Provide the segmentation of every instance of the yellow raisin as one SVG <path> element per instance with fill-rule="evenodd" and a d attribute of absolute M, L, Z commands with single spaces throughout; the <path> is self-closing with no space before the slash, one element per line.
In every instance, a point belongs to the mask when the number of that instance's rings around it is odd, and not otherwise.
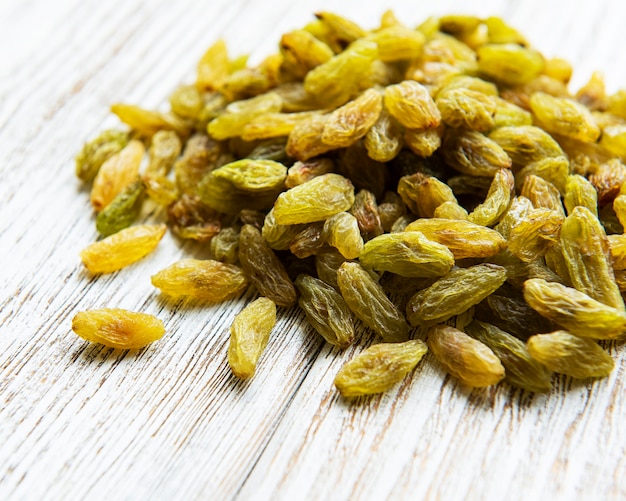
<path fill-rule="evenodd" d="M 610 245 L 604 230 L 599 220 L 586 207 L 576 207 L 563 223 L 560 238 L 563 254 L 568 268 L 570 281 L 576 289 L 605 304 L 620 310 L 626 311 L 622 297 L 614 277 L 611 261 Z"/>
<path fill-rule="evenodd" d="M 118 103 L 111 106 L 111 112 L 118 116 L 120 120 L 142 136 L 150 137 L 160 130 L 171 130 L 184 137 L 190 134 L 191 124 L 173 113 L 148 110 L 142 108 L 138 106 Z"/>
<path fill-rule="evenodd" d="M 446 371 L 466 385 L 472 387 L 484 387 L 496 384 L 505 377 L 505 370 L 498 358 L 488 346 L 453 327 L 445 325 L 435 325 L 428 330 L 428 346 Z"/>
<path fill-rule="evenodd" d="M 233 297 L 247 287 L 248 281 L 244 273 L 239 267 L 213 260 L 182 259 L 155 274 L 151 278 L 152 284 L 164 294 L 174 299 L 189 298 L 208 303 L 217 303 Z"/>
<path fill-rule="evenodd" d="M 476 207 L 468 216 L 468 221 L 484 226 L 492 226 L 497 223 L 508 208 L 511 202 L 514 192 L 514 179 L 513 175 L 509 169 L 501 169 L 495 175 L 486 198 L 484 202 Z"/>
<path fill-rule="evenodd" d="M 405 231 L 422 233 L 429 239 L 448 247 L 456 259 L 483 257 L 493 256 L 506 247 L 506 242 L 500 233 L 491 229 L 468 221 L 431 218 L 432 219 L 417 219 L 406 226 Z"/>
<path fill-rule="evenodd" d="M 375 394 L 386 391 L 399 382 L 411 371 L 415 368 L 428 349 L 425 343 L 419 340 L 410 340 L 402 343 L 387 343 L 375 344 L 362 352 L 344 365 L 335 377 L 334 384 L 343 396 L 347 398 Z"/>
<path fill-rule="evenodd" d="M 95 274 L 110 273 L 123 268 L 143 258 L 154 250 L 166 232 L 166 225 L 139 225 L 126 228 L 86 247 L 79 254 L 84 265 L 90 272 Z"/>
<path fill-rule="evenodd" d="M 504 283 L 507 277 L 505 268 L 499 266 L 486 263 L 464 268 L 453 269 L 429 287 L 418 292 L 411 297 L 407 305 L 407 318 L 412 326 L 429 326 L 445 321 L 454 316 L 461 314 L 493 293 Z"/>
<path fill-rule="evenodd" d="M 367 134 L 369 130 L 377 121 L 382 109 L 382 96 L 380 92 L 374 89 L 368 89 L 353 100 L 334 111 L 325 123 L 321 138 L 324 143 L 335 148 L 344 147 L 348 147 Z"/>
<path fill-rule="evenodd" d="M 320 113 L 313 111 L 305 111 L 297 113 L 266 113 L 256 117 L 251 120 L 244 126 L 240 136 L 246 141 L 251 141 L 279 137 L 284 136 L 288 136 L 295 127 L 299 125 L 307 122 Z"/>
<path fill-rule="evenodd" d="M 367 133 L 365 137 L 365 147 L 370 158 L 380 162 L 387 162 L 393 160 L 399 153 L 403 145 L 403 140 L 402 129 L 398 121 L 387 111 L 383 108 L 377 120 Z"/>
<path fill-rule="evenodd" d="M 278 94 L 270 92 L 255 97 L 230 103 L 226 108 L 224 112 L 210 122 L 207 129 L 210 136 L 217 140 L 221 140 L 241 135 L 246 125 L 256 118 L 264 114 L 279 112 L 282 106 L 282 100 Z"/>
<path fill-rule="evenodd" d="M 405 231 L 406 232 L 384 234 L 369 240 L 364 246 L 359 258 L 360 263 L 365 267 L 380 271 L 388 271 L 402 276 L 413 277 L 426 277 L 441 276 L 447 273 L 454 264 L 454 255 L 443 245 L 428 239 L 422 233 Z"/>
<path fill-rule="evenodd" d="M 124 188 L 137 179 L 141 162 L 145 153 L 145 148 L 141 142 L 137 140 L 131 140 L 123 149 L 106 160 L 100 168 L 94 180 L 90 196 L 92 205 L 96 211 L 100 211 L 110 203 Z"/>
<path fill-rule="evenodd" d="M 481 72 L 493 79 L 504 84 L 511 85 L 523 84 L 528 82 L 537 76 L 543 69 L 545 64 L 544 59 L 539 52 L 521 46 L 514 43 L 503 43 L 499 44 L 487 44 L 482 46 L 477 49 L 478 66 Z"/>
<path fill-rule="evenodd" d="M 437 106 L 441 114 L 442 121 L 447 125 L 455 128 L 464 127 L 471 130 L 482 131 L 487 131 L 493 128 L 495 124 L 494 117 L 496 110 L 496 103 L 492 96 L 476 91 L 465 88 L 446 88 L 438 93 L 436 100 Z"/>
<path fill-rule="evenodd" d="M 232 371 L 238 378 L 247 379 L 254 375 L 258 361 L 266 347 L 272 330 L 276 322 L 276 306 L 270 299 L 261 297 L 246 306 L 241 312 L 237 314 L 230 328 L 230 337 L 228 351 L 228 362 Z"/>
<path fill-rule="evenodd" d="M 614 362 L 610 355 L 601 348 L 595 341 L 575 336 L 565 331 L 557 331 L 552 333 L 535 335 L 530 338 L 527 343 L 531 356 L 555 372 L 563 374 L 580 379 L 595 377 L 607 377 L 614 367 Z"/>
<path fill-rule="evenodd" d="M 159 339 L 164 335 L 165 331 L 162 321 L 152 315 L 115 308 L 100 309 L 83 311 L 76 314 L 72 320 L 72 330 L 82 338 L 93 343 L 101 344 L 110 348 L 123 349 L 139 349 Z"/>
<path fill-rule="evenodd" d="M 327 219 L 324 223 L 323 237 L 325 242 L 335 248 L 347 259 L 355 259 L 359 257 L 364 246 L 357 219 L 351 214 L 347 212 L 340 212 Z"/>
<path fill-rule="evenodd" d="M 354 189 L 352 183 L 346 178 L 337 174 L 330 173 L 316 177 L 281 194 L 274 205 L 274 216 L 278 224 L 292 224 L 307 223 L 324 220 L 337 213 L 348 210 L 354 202 Z"/>
<path fill-rule="evenodd" d="M 436 128 L 412 129 L 405 129 L 404 134 L 404 144 L 414 153 L 422 157 L 430 157 L 438 150 L 441 145 L 441 139 L 443 135 L 443 127 L 438 127 Z"/>
<path fill-rule="evenodd" d="M 388 86 L 385 90 L 384 99 L 384 104 L 389 113 L 407 128 L 418 129 L 437 127 L 442 119 L 439 111 L 427 88 L 417 82 L 410 80 L 406 80 L 398 84 Z"/>
<path fill-rule="evenodd" d="M 604 304 L 573 288 L 540 279 L 529 279 L 524 284 L 524 297 L 527 303 L 540 314 L 577 336 L 599 339 L 614 339 L 620 337 L 626 328 L 626 314 L 622 311 Z"/>
<path fill-rule="evenodd" d="M 322 106 L 333 108 L 345 104 L 351 97 L 357 93 L 360 81 L 367 73 L 372 63 L 378 55 L 377 43 L 363 39 L 354 42 L 347 49 L 331 58 L 308 72 L 304 80 L 304 87 L 306 91 L 316 97 Z"/>
<path fill-rule="evenodd" d="M 220 39 L 207 49 L 199 61 L 197 67 L 197 72 L 196 85 L 200 90 L 213 89 L 219 89 L 226 77 L 230 72 L 230 62 L 227 47 L 225 41 Z"/>
<path fill-rule="evenodd" d="M 600 135 L 600 130 L 590 112 L 585 106 L 571 99 L 554 97 L 542 92 L 537 92 L 531 95 L 529 103 L 532 111 L 540 125 L 549 132 L 572 137 L 582 141 L 595 142 Z"/>
<path fill-rule="evenodd" d="M 420 55 L 425 42 L 425 38 L 423 34 L 417 31 L 401 26 L 397 25 L 384 28 L 368 36 L 368 38 L 376 43 L 378 47 L 378 56 L 382 61 L 391 62 L 414 59 Z"/>

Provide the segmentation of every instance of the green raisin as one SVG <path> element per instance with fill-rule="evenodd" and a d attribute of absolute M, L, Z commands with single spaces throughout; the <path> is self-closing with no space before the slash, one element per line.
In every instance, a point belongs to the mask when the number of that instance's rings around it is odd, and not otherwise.
<path fill-rule="evenodd" d="M 210 251 L 212 259 L 229 264 L 237 264 L 238 259 L 239 231 L 233 227 L 221 229 L 218 234 L 213 237 L 210 241 Z"/>
<path fill-rule="evenodd" d="M 344 17 L 334 13 L 326 11 L 316 12 L 315 16 L 323 22 L 328 27 L 334 38 L 342 43 L 350 43 L 365 37 L 367 33 L 362 28 L 352 21 Z"/>
<path fill-rule="evenodd" d="M 235 189 L 245 193 L 263 193 L 280 191 L 284 188 L 284 184 L 287 174 L 287 169 L 283 164 L 271 160 L 253 159 L 244 159 L 229 163 L 211 172 L 214 177 L 228 181 Z"/>
<path fill-rule="evenodd" d="M 464 268 L 453 269 L 429 287 L 416 293 L 410 299 L 407 305 L 407 316 L 409 323 L 413 326 L 428 326 L 443 322 L 456 315 L 461 314 L 487 297 L 498 289 L 506 281 L 506 272 L 503 267 L 487 263 Z"/>
<path fill-rule="evenodd" d="M 143 204 L 145 193 L 145 188 L 143 182 L 139 180 L 130 184 L 113 199 L 96 217 L 96 230 L 103 236 L 108 236 L 130 226 L 137 218 L 141 210 Z"/>
<path fill-rule="evenodd" d="M 561 157 L 565 156 L 559 144 L 547 133 L 538 127 L 530 125 L 524 126 L 511 126 L 498 128 L 492 131 L 488 137 L 497 143 L 508 155 L 514 164 L 523 167 L 530 163 L 550 157 Z"/>
<path fill-rule="evenodd" d="M 196 120 L 200 114 L 204 106 L 203 98 L 199 89 L 194 85 L 182 85 L 175 89 L 173 93 L 169 96 L 169 100 L 172 111 L 176 114 L 184 118 L 192 120 Z"/>
<path fill-rule="evenodd" d="M 343 396 L 347 398 L 375 394 L 386 391 L 406 377 L 417 365 L 429 348 L 421 340 L 410 340 L 402 343 L 383 343 L 374 345 L 365 350 L 344 365 L 335 377 L 334 384 Z"/>
<path fill-rule="evenodd" d="M 268 246 L 258 229 L 248 224 L 242 227 L 240 235 L 239 248 L 239 260 L 243 269 L 260 294 L 274 301 L 278 306 L 287 307 L 293 306 L 297 299 L 297 294 L 294 286 L 284 266 L 273 251 Z"/>
<path fill-rule="evenodd" d="M 283 65 L 293 74 L 299 78 L 304 78 L 308 72 L 319 65 L 324 63 L 334 56 L 332 49 L 325 43 L 306 30 L 295 30 L 282 35 L 279 47 L 284 59 Z"/>
<path fill-rule="evenodd" d="M 301 275 L 296 278 L 295 284 L 300 294 L 298 304 L 304 311 L 309 322 L 313 327 L 328 343 L 341 348 L 347 348 L 354 340 L 354 328 L 351 311 L 343 298 L 333 287 L 318 279 L 307 275 Z"/>
<path fill-rule="evenodd" d="M 330 247 L 326 247 L 321 249 L 319 253 L 315 257 L 315 267 L 318 278 L 320 279 L 337 290 L 339 289 L 337 278 L 337 273 L 342 264 L 347 260 L 344 256 L 335 249 Z"/>
<path fill-rule="evenodd" d="M 595 341 L 575 336 L 565 331 L 557 331 L 552 333 L 532 336 L 528 341 L 528 349 L 532 357 L 553 371 L 579 379 L 608 376 L 614 368 L 614 362 L 610 355 L 599 346 Z"/>
<path fill-rule="evenodd" d="M 606 305 L 573 288 L 540 279 L 529 279 L 524 284 L 524 297 L 527 303 L 540 314 L 577 336 L 598 339 L 614 339 L 620 337 L 626 329 L 626 314 L 621 310 Z"/>
<path fill-rule="evenodd" d="M 530 209 L 527 214 L 522 217 L 520 221 L 511 228 L 508 240 L 508 248 L 515 256 L 525 262 L 530 262 L 542 256 L 558 241 L 564 219 L 564 216 L 560 213 L 547 208 Z"/>
<path fill-rule="evenodd" d="M 304 87 L 306 91 L 316 97 L 324 107 L 332 108 L 343 105 L 357 92 L 360 81 L 366 74 L 371 64 L 378 55 L 377 45 L 373 42 L 368 40 L 357 40 L 341 53 L 334 56 L 327 61 L 308 72 L 304 80 Z"/>
<path fill-rule="evenodd" d="M 359 261 L 364 267 L 373 269 L 377 271 L 388 271 L 402 276 L 413 277 L 429 277 L 445 275 L 454 265 L 454 257 L 448 248 L 425 237 L 421 232 L 402 232 L 396 233 L 384 234 L 374 238 L 366 243 L 359 257 Z"/>
<path fill-rule="evenodd" d="M 499 82 L 509 85 L 517 85 L 527 83 L 540 74 L 544 66 L 544 59 L 539 52 L 521 46 L 514 43 L 503 43 L 499 44 L 487 44 L 482 46 L 477 49 L 478 66 L 481 72 Z"/>
<path fill-rule="evenodd" d="M 500 360 L 505 370 L 505 380 L 512 385 L 533 392 L 548 392 L 551 387 L 551 372 L 531 356 L 524 342 L 493 325 L 479 321 L 475 321 L 466 326 L 466 333 L 489 347 Z"/>
<path fill-rule="evenodd" d="M 517 126 L 532 125 L 532 117 L 531 113 L 513 103 L 507 101 L 499 97 L 494 97 L 496 108 L 494 116 L 494 128 L 510 126 Z"/>
<path fill-rule="evenodd" d="M 495 141 L 476 131 L 462 129 L 458 130 L 450 129 L 446 132 L 441 150 L 444 158 L 450 166 L 461 173 L 476 176 L 492 177 L 501 169 L 511 167 L 512 163 L 511 159 L 505 150 Z"/>
<path fill-rule="evenodd" d="M 90 182 L 95 178 L 102 164 L 108 159 L 122 150 L 128 142 L 129 138 L 127 132 L 115 130 L 105 130 L 92 140 L 86 143 L 76 157 L 76 175 L 81 181 Z"/>
<path fill-rule="evenodd" d="M 421 218 L 410 223 L 406 226 L 405 231 L 422 233 L 429 239 L 445 246 L 450 250 L 456 259 L 487 257 L 493 256 L 506 247 L 506 241 L 501 234 L 494 230 L 468 221 L 431 218 L 431 219 Z"/>
<path fill-rule="evenodd" d="M 567 265 L 571 282 L 575 288 L 600 302 L 625 312 L 624 302 L 614 277 L 611 261 L 610 245 L 604 230 L 599 220 L 587 209 L 583 207 L 576 207 L 563 223 L 560 240 L 564 257 Z"/>
<path fill-rule="evenodd" d="M 339 269 L 337 275 L 337 282 L 342 295 L 351 310 L 365 325 L 369 327 L 382 337 L 387 342 L 401 342 L 407 340 L 409 328 L 404 317 L 385 294 L 382 288 L 358 263 L 344 262 Z"/>
<path fill-rule="evenodd" d="M 486 304 L 489 309 L 489 313 L 487 317 L 480 317 L 480 318 L 493 324 L 505 331 L 523 340 L 527 339 L 532 335 L 539 333 L 547 332 L 554 329 L 553 324 L 540 315 L 527 304 L 522 297 L 510 297 L 493 294 L 486 299 Z"/>
<path fill-rule="evenodd" d="M 528 164 L 516 173 L 516 188 L 520 190 L 527 176 L 531 175 L 535 175 L 553 184 L 563 196 L 566 191 L 566 185 L 570 170 L 570 161 L 565 157 L 547 157 Z"/>

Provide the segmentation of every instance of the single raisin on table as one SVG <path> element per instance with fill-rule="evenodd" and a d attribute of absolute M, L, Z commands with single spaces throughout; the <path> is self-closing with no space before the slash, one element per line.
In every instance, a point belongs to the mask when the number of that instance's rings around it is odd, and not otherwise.
<path fill-rule="evenodd" d="M 276 322 L 276 305 L 268 298 L 260 297 L 245 307 L 235 318 L 230 329 L 230 338 L 228 350 L 228 363 L 233 373 L 238 377 L 244 379 L 252 377 L 255 372 L 257 364 L 269 340 L 270 334 Z"/>
<path fill-rule="evenodd" d="M 165 331 L 162 321 L 152 315 L 115 308 L 106 308 L 104 309 L 83 311 L 76 314 L 72 321 L 72 330 L 79 336 L 91 342 L 102 344 L 110 348 L 125 349 L 139 349 L 159 339 L 164 335 Z"/>
<path fill-rule="evenodd" d="M 403 379 L 408 373 L 414 369 L 427 351 L 427 347 L 425 343 L 419 340 L 410 340 L 400 343 L 387 343 L 375 344 L 362 352 L 344 365 L 335 377 L 334 384 L 344 397 L 356 397 L 384 392 Z"/>

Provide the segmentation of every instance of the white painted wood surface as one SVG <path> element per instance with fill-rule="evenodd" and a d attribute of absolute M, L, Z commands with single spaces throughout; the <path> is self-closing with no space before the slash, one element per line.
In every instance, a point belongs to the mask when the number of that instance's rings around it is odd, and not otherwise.
<path fill-rule="evenodd" d="M 207 255 L 200 247 L 180 244 L 168 236 L 153 256 L 113 275 L 90 279 L 81 267 L 76 253 L 96 237 L 87 195 L 73 176 L 73 157 L 85 139 L 115 122 L 107 108 L 115 100 L 157 107 L 178 83 L 192 80 L 196 60 L 217 37 L 224 37 L 234 53 L 252 52 L 257 60 L 274 49 L 280 33 L 308 22 L 314 10 L 336 10 L 371 28 L 387 7 L 412 25 L 432 14 L 451 12 L 503 15 L 546 54 L 563 56 L 575 64 L 574 88 L 584 82 L 595 68 L 603 71 L 610 91 L 626 85 L 625 6 L 620 0 L 558 2 L 499 0 L 479 2 L 444 0 L 438 2 L 380 1 L 306 2 L 242 0 L 193 1 L 2 0 L 0 10 L 0 499 L 586 499 L 626 499 L 626 358 L 623 346 L 611 347 L 617 366 L 610 378 L 592 383 L 557 379 L 550 395 L 532 396 L 503 385 L 486 391 L 468 391 L 426 360 L 411 377 L 385 395 L 361 403 L 345 403 L 333 389 L 332 380 L 339 367 L 354 353 L 332 350 L 315 337 L 298 311 L 284 311 L 254 380 L 245 384 L 231 377 L 225 358 L 229 323 L 246 297 L 221 306 L 202 308 L 164 303 L 149 283 L 148 276 L 184 255 Z M 110 350 L 83 342 L 70 331 L 70 319 L 80 309 L 116 306 L 158 314 L 169 331 L 163 340 L 137 353 Z"/>

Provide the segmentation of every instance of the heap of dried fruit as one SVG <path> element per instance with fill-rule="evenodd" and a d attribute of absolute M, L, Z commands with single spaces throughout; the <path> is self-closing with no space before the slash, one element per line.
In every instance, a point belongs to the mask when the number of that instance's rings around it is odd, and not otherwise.
<path fill-rule="evenodd" d="M 235 376 L 252 377 L 276 321 L 276 307 L 300 306 L 316 332 L 341 350 L 358 341 L 354 324 L 358 320 L 383 340 L 346 363 L 334 382 L 345 397 L 384 392 L 416 367 L 429 347 L 441 367 L 468 386 L 481 387 L 505 382 L 532 392 L 549 391 L 553 371 L 579 378 L 607 376 L 615 364 L 600 340 L 620 339 L 626 331 L 626 235 L 626 90 L 608 96 L 599 73 L 574 94 L 567 87 L 573 69 L 564 60 L 546 58 L 501 19 L 458 16 L 431 18 L 413 29 L 386 11 L 378 28 L 369 31 L 338 15 L 321 11 L 311 23 L 283 35 L 277 52 L 251 68 L 244 58 L 230 58 L 223 40 L 210 47 L 199 62 L 196 82 L 175 89 L 166 113 L 118 103 L 111 108 L 129 130 L 107 130 L 86 144 L 76 159 L 77 177 L 92 184 L 91 197 L 98 232 L 105 238 L 80 254 L 91 273 L 112 273 L 153 251 L 164 232 L 164 225 L 136 225 L 144 204 L 158 205 L 176 237 L 203 242 L 211 259 L 184 259 L 153 275 L 152 282 L 165 296 L 215 303 L 238 295 L 251 284 L 263 296 L 246 306 L 232 324 L 228 359 Z M 138 348 L 161 336 L 162 328 L 154 318 L 113 309 L 78 313 L 73 326 L 81 337 L 115 347 Z"/>

